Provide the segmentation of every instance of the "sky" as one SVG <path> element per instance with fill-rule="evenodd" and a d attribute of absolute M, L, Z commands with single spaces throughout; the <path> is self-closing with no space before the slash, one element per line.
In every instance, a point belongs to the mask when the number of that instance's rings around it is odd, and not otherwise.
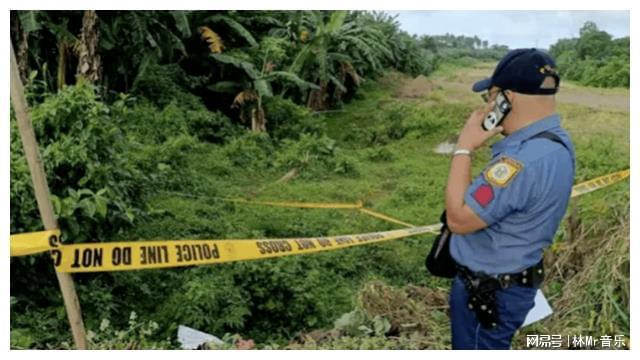
<path fill-rule="evenodd" d="M 490 45 L 497 44 L 506 45 L 510 48 L 534 47 L 547 49 L 560 38 L 578 37 L 580 29 L 586 20 L 595 22 L 600 29 L 612 34 L 614 38 L 629 36 L 630 26 L 630 18 L 629 11 L 522 11 L 386 11 L 391 14 L 397 14 L 402 29 L 411 34 L 425 35 L 438 35 L 448 33 L 471 36 L 476 35 L 483 40 L 488 40 Z"/>

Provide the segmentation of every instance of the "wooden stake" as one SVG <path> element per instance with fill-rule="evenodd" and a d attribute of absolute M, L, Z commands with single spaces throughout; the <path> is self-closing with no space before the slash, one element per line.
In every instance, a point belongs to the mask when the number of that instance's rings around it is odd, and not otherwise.
<path fill-rule="evenodd" d="M 19 73 L 13 47 L 11 44 L 10 93 L 11 99 L 16 116 L 23 147 L 28 163 L 38 207 L 42 221 L 46 230 L 59 228 L 57 222 L 50 199 L 48 186 L 43 166 L 40 157 L 37 143 L 31 121 L 21 79 Z M 61 273 L 55 272 L 60 287 L 75 343 L 77 349 L 87 349 L 86 335 L 79 302 L 72 277 L 67 273 Z"/>

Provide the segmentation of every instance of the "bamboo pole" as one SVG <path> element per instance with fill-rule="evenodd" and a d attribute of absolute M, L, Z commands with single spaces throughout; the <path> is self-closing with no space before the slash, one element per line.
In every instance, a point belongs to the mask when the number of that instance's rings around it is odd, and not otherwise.
<path fill-rule="evenodd" d="M 50 199 L 48 186 L 43 166 L 40 157 L 38 147 L 24 94 L 23 84 L 20 78 L 14 52 L 13 45 L 11 45 L 10 91 L 11 99 L 14 109 L 24 150 L 30 171 L 36 199 L 42 221 L 46 230 L 59 228 L 57 222 Z M 79 302 L 72 277 L 67 273 L 61 273 L 55 272 L 63 298 L 66 311 L 71 328 L 75 344 L 77 349 L 87 349 L 86 335 Z"/>

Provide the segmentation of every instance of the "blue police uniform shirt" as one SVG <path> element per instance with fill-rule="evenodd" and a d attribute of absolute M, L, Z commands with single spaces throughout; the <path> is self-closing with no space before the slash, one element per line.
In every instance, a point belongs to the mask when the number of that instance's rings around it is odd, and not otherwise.
<path fill-rule="evenodd" d="M 507 136 L 492 146 L 492 159 L 487 167 L 470 185 L 465 195 L 465 203 L 489 226 L 475 232 L 467 234 L 453 234 L 450 243 L 450 252 L 455 261 L 476 272 L 483 272 L 490 275 L 519 272 L 538 263 L 542 259 L 544 249 L 552 243 L 556 231 L 566 211 L 574 179 L 575 163 L 575 152 L 569 136 L 561 127 L 558 113 L 535 122 Z M 566 146 L 546 138 L 534 137 L 543 132 L 550 132 L 558 136 Z"/>

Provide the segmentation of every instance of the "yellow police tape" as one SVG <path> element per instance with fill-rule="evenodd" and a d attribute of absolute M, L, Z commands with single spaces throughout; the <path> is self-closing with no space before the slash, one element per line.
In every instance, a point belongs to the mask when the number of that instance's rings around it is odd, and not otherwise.
<path fill-rule="evenodd" d="M 95 244 L 81 244 L 61 245 L 53 248 L 50 252 L 57 271 L 71 273 L 152 269 L 189 266 L 278 257 L 319 252 L 385 241 L 438 231 L 440 224 L 389 231 L 350 235 L 304 238 L 246 240 L 172 240 L 129 242 L 116 242 Z"/>
<path fill-rule="evenodd" d="M 405 226 L 414 227 L 415 225 L 410 224 L 381 213 L 363 207 L 362 200 L 354 204 L 344 203 L 317 203 L 295 202 L 284 202 L 266 201 L 248 200 L 236 198 L 217 198 L 224 201 L 240 203 L 271 206 L 282 207 L 306 208 L 321 209 L 356 209 L 365 214 L 393 223 L 399 224 Z"/>
<path fill-rule="evenodd" d="M 325 203 L 303 202 L 288 202 L 269 201 L 251 200 L 239 198 L 234 198 L 211 196 L 196 195 L 178 192 L 168 191 L 164 192 L 168 194 L 193 198 L 204 198 L 230 202 L 241 203 L 251 205 L 259 205 L 281 207 L 303 208 L 312 209 L 356 209 L 365 214 L 389 222 L 411 227 L 415 226 L 392 217 L 363 207 L 363 202 L 359 200 L 357 203 Z"/>
<path fill-rule="evenodd" d="M 11 256 L 21 256 L 30 255 L 50 250 L 53 247 L 59 243 L 60 235 L 60 230 L 58 229 L 45 231 L 17 234 L 11 235 L 10 240 L 10 252 Z"/>
<path fill-rule="evenodd" d="M 411 227 L 406 229 L 350 235 L 306 238 L 235 240 L 170 240 L 73 244 L 59 244 L 60 230 L 11 235 L 11 256 L 20 256 L 33 254 L 49 250 L 57 271 L 73 273 L 82 272 L 118 271 L 178 267 L 268 258 L 319 252 L 391 240 L 428 233 L 437 233 L 441 224 L 416 227 L 360 206 L 359 210 L 374 216 L 399 223 Z M 571 197 L 582 195 L 613 184 L 631 176 L 628 169 L 574 185 Z M 288 203 L 297 205 L 304 204 L 318 205 L 313 203 Z"/>
<path fill-rule="evenodd" d="M 611 185 L 624 179 L 630 176 L 630 169 L 625 169 L 627 170 L 620 171 L 586 181 L 576 185 L 572 188 L 572 192 L 571 197 L 574 197 L 585 194 L 604 187 Z"/>
<path fill-rule="evenodd" d="M 405 226 L 411 227 L 415 227 L 416 226 L 399 220 L 381 213 L 365 208 L 360 208 L 359 211 L 361 212 L 380 219 Z"/>

